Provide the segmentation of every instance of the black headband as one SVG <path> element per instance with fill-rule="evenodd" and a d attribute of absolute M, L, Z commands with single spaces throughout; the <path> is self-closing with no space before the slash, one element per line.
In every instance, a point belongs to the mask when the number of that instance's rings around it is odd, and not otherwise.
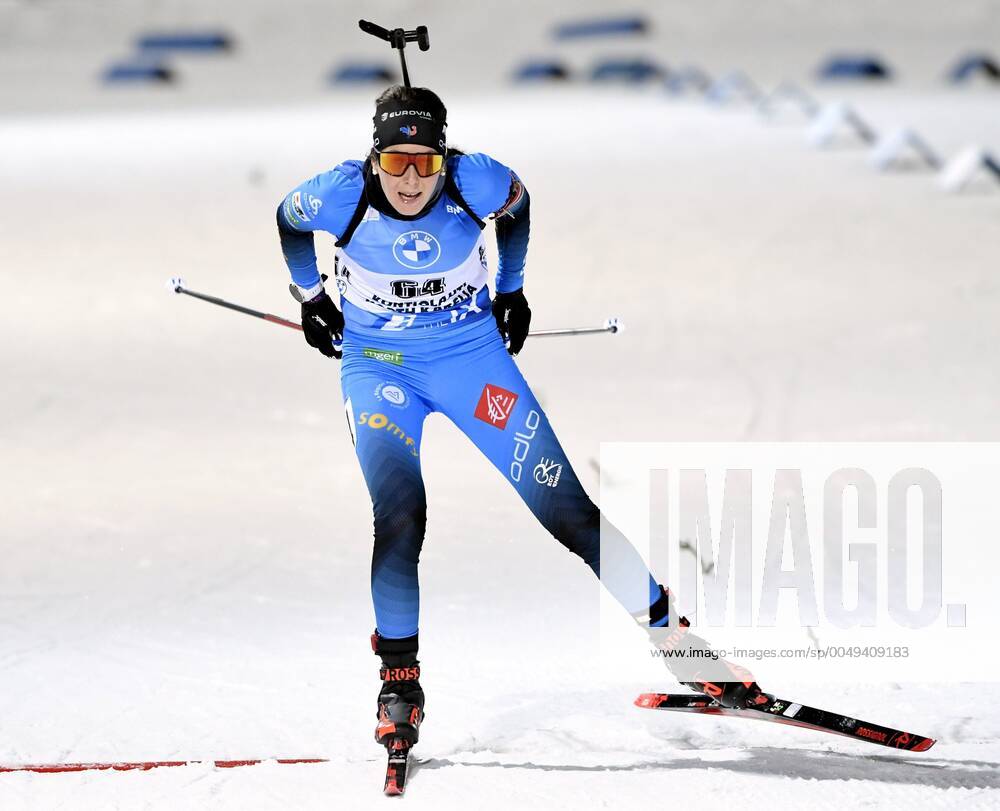
<path fill-rule="evenodd" d="M 447 121 L 434 118 L 430 113 L 422 109 L 421 103 L 402 104 L 397 101 L 389 101 L 377 106 L 373 121 L 374 125 L 373 144 L 376 151 L 381 151 L 391 146 L 402 144 L 416 144 L 428 147 L 443 155 L 447 152 L 446 138 Z"/>

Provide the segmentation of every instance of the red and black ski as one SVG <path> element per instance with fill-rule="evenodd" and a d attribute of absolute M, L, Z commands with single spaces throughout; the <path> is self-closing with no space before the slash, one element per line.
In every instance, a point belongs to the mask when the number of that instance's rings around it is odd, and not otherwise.
<path fill-rule="evenodd" d="M 836 734 L 893 748 L 918 752 L 926 751 L 936 743 L 934 739 L 852 718 L 847 716 L 803 705 L 799 703 L 780 699 L 776 699 L 762 709 L 733 709 L 724 707 L 708 696 L 695 694 L 677 694 L 647 693 L 639 696 L 634 703 L 643 708 L 726 716 L 767 721 Z"/>
<path fill-rule="evenodd" d="M 409 763 L 409 757 L 411 746 L 401 738 L 396 738 L 387 745 L 388 755 L 384 792 L 387 796 L 403 795 L 405 788 Z"/>

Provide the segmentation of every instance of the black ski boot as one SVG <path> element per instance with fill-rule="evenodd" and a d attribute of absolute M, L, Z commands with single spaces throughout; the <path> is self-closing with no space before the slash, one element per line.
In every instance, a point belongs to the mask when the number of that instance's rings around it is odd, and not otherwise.
<path fill-rule="evenodd" d="M 380 676 L 383 683 L 378 698 L 377 717 L 378 721 L 375 731 L 375 741 L 386 747 L 388 754 L 385 788 L 386 794 L 402 794 L 405 786 L 409 752 L 419 738 L 419 728 L 424 716 L 424 693 L 419 683 L 420 667 L 417 659 L 418 635 L 402 639 L 385 639 L 376 632 L 371 637 L 372 648 L 382 661 Z"/>
<path fill-rule="evenodd" d="M 708 642 L 690 631 L 690 622 L 684 616 L 678 616 L 675 624 L 671 626 L 669 620 L 674 609 L 672 593 L 660 585 L 660 596 L 647 611 L 634 617 L 649 632 L 655 643 L 666 654 L 664 658 L 667 667 L 680 683 L 700 693 L 706 694 L 724 707 L 742 709 L 767 709 L 774 697 L 763 692 L 748 670 L 723 658 L 713 651 Z M 711 668 L 702 674 L 702 663 L 711 663 Z"/>

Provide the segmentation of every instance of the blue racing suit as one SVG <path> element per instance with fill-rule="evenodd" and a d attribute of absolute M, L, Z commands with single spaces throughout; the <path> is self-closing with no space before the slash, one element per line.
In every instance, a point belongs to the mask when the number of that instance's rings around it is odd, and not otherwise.
<path fill-rule="evenodd" d="M 384 638 L 404 638 L 418 633 L 419 595 L 417 568 L 426 525 L 426 499 L 420 465 L 422 424 L 429 413 L 442 412 L 481 450 L 514 488 L 548 532 L 587 563 L 631 614 L 645 612 L 661 593 L 639 555 L 626 538 L 605 522 L 604 560 L 601 556 L 601 514 L 583 489 L 548 420 L 504 345 L 491 311 L 482 220 L 497 214 L 499 266 L 495 281 L 498 293 L 522 288 L 527 238 L 528 197 L 513 171 L 483 153 L 452 156 L 445 165 L 469 211 L 444 192 L 417 217 L 392 216 L 369 205 L 346 245 L 336 249 L 335 277 L 345 321 L 341 381 L 347 419 L 375 512 L 371 585 L 378 633 Z M 283 250 L 294 281 L 303 292 L 318 291 L 321 283 L 310 231 L 321 230 L 343 236 L 366 193 L 366 175 L 361 161 L 349 161 L 300 185 L 287 196 L 277 211 Z M 650 589 L 636 606 L 633 586 L 646 580 Z"/>

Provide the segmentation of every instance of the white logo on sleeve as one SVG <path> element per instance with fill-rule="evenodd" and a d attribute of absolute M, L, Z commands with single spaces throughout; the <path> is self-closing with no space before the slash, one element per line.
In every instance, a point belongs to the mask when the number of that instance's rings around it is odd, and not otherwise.
<path fill-rule="evenodd" d="M 292 196 L 292 204 L 296 215 L 304 222 L 310 222 L 310 217 L 305 212 L 302 201 L 302 195 L 300 191 L 295 191 Z"/>

